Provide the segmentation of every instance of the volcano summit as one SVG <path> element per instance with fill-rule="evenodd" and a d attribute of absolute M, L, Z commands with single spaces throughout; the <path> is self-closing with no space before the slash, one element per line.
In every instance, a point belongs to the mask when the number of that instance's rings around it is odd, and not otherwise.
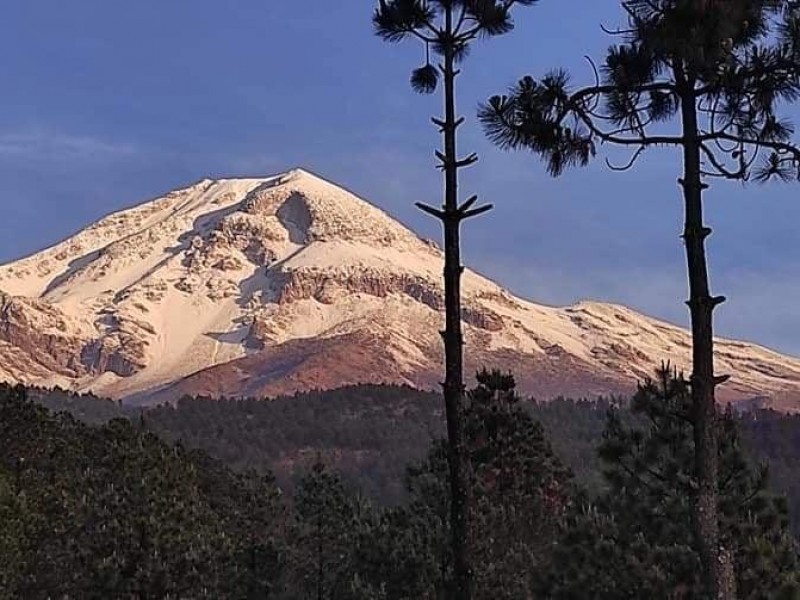
<path fill-rule="evenodd" d="M 443 348 L 438 332 L 442 325 L 442 252 L 370 203 L 306 171 L 298 170 L 262 179 L 205 180 L 136 207 L 110 215 L 51 248 L 0 267 L 0 379 L 84 391 L 142 402 L 172 400 L 185 393 L 219 396 L 268 395 L 366 382 L 403 383 L 427 389 L 438 385 Z M 687 331 L 616 305 L 587 302 L 564 308 L 544 306 L 519 298 L 484 277 L 466 269 L 463 292 L 467 368 L 494 367 L 513 370 L 523 390 L 543 399 L 557 395 L 589 396 L 629 391 L 663 361 L 687 368 L 691 341 Z M 733 377 L 720 391 L 721 400 L 743 400 L 758 397 L 789 410 L 800 410 L 800 361 L 749 343 L 718 340 L 716 369 Z"/>

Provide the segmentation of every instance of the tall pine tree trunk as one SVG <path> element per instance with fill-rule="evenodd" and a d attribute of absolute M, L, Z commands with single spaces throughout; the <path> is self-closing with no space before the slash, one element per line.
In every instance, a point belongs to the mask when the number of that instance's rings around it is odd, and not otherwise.
<path fill-rule="evenodd" d="M 318 512 L 316 521 L 317 535 L 317 571 L 316 594 L 317 600 L 323 600 L 324 598 L 323 586 L 324 572 L 322 526 L 322 507 L 317 507 Z"/>
<path fill-rule="evenodd" d="M 459 600 L 472 600 L 472 569 L 471 558 L 469 465 L 466 453 L 464 423 L 463 342 L 461 323 L 461 276 L 463 271 L 460 255 L 460 232 L 461 216 L 458 210 L 458 170 L 456 142 L 456 132 L 457 126 L 455 100 L 455 50 L 451 44 L 447 44 L 444 54 L 444 100 L 445 116 L 443 129 L 444 147 L 444 259 L 445 329 L 443 333 L 445 356 L 445 379 L 443 387 L 448 435 L 448 459 L 451 494 L 451 528 L 454 570 L 455 597 Z M 445 15 L 447 31 L 453 31 L 453 8 L 448 8 Z"/>
<path fill-rule="evenodd" d="M 695 454 L 695 474 L 698 486 L 694 500 L 694 527 L 697 546 L 701 557 L 705 587 L 713 600 L 735 600 L 735 582 L 730 554 L 721 547 L 718 513 L 718 431 L 715 388 L 722 379 L 715 378 L 713 359 L 713 310 L 724 301 L 724 297 L 712 297 L 710 293 L 705 241 L 712 231 L 703 224 L 702 194 L 706 186 L 701 179 L 701 152 L 698 137 L 698 117 L 692 82 L 686 85 L 682 100 L 684 174 L 681 181 L 685 204 L 685 226 L 683 236 L 685 242 L 690 292 L 688 303 L 691 317 L 693 361 L 692 366 L 691 384 Z"/>

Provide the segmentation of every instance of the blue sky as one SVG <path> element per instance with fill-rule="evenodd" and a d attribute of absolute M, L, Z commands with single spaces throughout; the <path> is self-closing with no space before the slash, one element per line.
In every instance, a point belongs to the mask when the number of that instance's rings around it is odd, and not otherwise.
<path fill-rule="evenodd" d="M 415 96 L 407 84 L 409 72 L 423 60 L 417 44 L 387 45 L 371 35 L 371 0 L 235 0 L 137 0 L 8 0 L 0 9 L 4 32 L 0 39 L 0 262 L 11 260 L 54 242 L 107 213 L 208 176 L 265 175 L 301 165 L 358 192 L 426 236 L 439 239 L 437 224 L 413 208 L 413 201 L 439 202 L 440 184 L 432 153 L 439 141 L 428 117 L 439 112 L 439 98 Z M 587 298 L 615 301 L 680 324 L 687 323 L 684 256 L 680 238 L 682 208 L 676 181 L 680 161 L 673 151 L 653 151 L 633 173 L 610 173 L 601 161 L 553 181 L 532 155 L 500 153 L 484 141 L 474 119 L 477 103 L 528 73 L 536 75 L 556 65 L 572 69 L 576 82 L 592 80 L 583 55 L 599 55 L 610 42 L 599 25 L 620 23 L 618 0 L 542 0 L 539 6 L 517 10 L 517 31 L 503 38 L 477 44 L 465 66 L 459 89 L 459 104 L 467 120 L 459 147 L 480 153 L 481 161 L 464 176 L 462 189 L 494 203 L 497 210 L 467 226 L 464 238 L 467 263 L 522 295 L 544 303 L 563 304 Z M 797 239 L 800 220 L 800 188 L 792 185 L 744 186 L 717 182 L 707 196 L 708 222 L 716 229 L 709 244 L 713 289 L 731 300 L 718 311 L 718 331 L 800 355 L 800 264 Z M 799 108 L 787 113 L 800 121 Z"/>

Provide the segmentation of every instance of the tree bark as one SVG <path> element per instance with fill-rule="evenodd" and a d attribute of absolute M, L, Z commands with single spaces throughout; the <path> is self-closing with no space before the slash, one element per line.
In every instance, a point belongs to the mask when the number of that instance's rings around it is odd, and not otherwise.
<path fill-rule="evenodd" d="M 317 600 L 323 600 L 324 596 L 323 591 L 324 566 L 323 561 L 322 519 L 322 508 L 318 506 L 317 523 L 317 581 L 316 592 Z"/>
<path fill-rule="evenodd" d="M 445 329 L 443 333 L 445 356 L 445 380 L 443 386 L 448 438 L 448 460 L 451 495 L 451 529 L 454 566 L 454 593 L 457 600 L 471 600 L 473 576 L 471 558 L 469 466 L 466 453 L 464 423 L 463 343 L 461 323 L 461 276 L 463 271 L 460 255 L 460 231 L 461 217 L 458 210 L 458 172 L 456 139 L 455 68 L 454 48 L 449 44 L 445 47 L 443 64 L 445 120 L 443 129 L 444 147 L 444 214 L 443 218 L 444 238 L 444 269 Z M 445 10 L 446 30 L 452 33 L 453 25 L 452 7 Z"/>
<path fill-rule="evenodd" d="M 697 486 L 694 502 L 694 532 L 702 564 L 704 584 L 709 597 L 715 600 L 735 600 L 735 581 L 730 553 L 721 547 L 718 512 L 718 428 L 715 398 L 715 388 L 721 380 L 715 377 L 713 359 L 713 310 L 724 301 L 724 297 L 711 297 L 705 243 L 712 230 L 703 224 L 702 193 L 707 186 L 702 182 L 700 143 L 698 139 L 698 121 L 695 95 L 691 83 L 686 86 L 681 102 L 684 140 L 683 150 L 684 172 L 681 182 L 685 204 L 685 226 L 683 236 L 685 242 L 690 292 L 687 304 L 690 310 L 692 334 L 692 373 L 691 378 L 692 416 L 695 450 L 695 474 Z"/>

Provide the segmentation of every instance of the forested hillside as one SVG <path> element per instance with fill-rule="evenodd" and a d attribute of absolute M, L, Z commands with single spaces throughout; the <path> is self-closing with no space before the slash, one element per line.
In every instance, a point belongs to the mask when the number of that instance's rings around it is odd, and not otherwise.
<path fill-rule="evenodd" d="M 57 391 L 33 390 L 32 397 L 55 411 L 64 410 L 89 423 L 100 423 L 121 415 L 171 441 L 179 441 L 190 448 L 200 448 L 237 471 L 253 469 L 263 473 L 273 472 L 282 486 L 290 490 L 297 475 L 321 456 L 342 475 L 344 480 L 381 504 L 395 504 L 407 497 L 403 479 L 407 465 L 425 456 L 433 440 L 445 435 L 441 396 L 407 387 L 363 385 L 278 398 L 273 400 L 184 398 L 175 405 L 144 410 L 123 408 L 117 403 L 92 396 L 73 395 Z M 522 408 L 543 426 L 554 449 L 582 485 L 595 494 L 603 487 L 602 466 L 597 451 L 611 406 L 627 411 L 628 400 L 599 398 L 593 401 L 561 399 L 545 403 L 520 400 Z M 788 497 L 794 532 L 800 534 L 800 415 L 786 415 L 766 410 L 738 414 L 743 440 L 752 462 L 769 466 L 771 488 Z"/>
<path fill-rule="evenodd" d="M 96 597 L 133 598 L 264 598 L 435 599 L 447 592 L 451 566 L 447 522 L 447 478 L 440 398 L 406 388 L 365 386 L 266 401 L 185 399 L 176 406 L 129 412 L 105 400 L 32 390 L 32 403 L 23 388 L 0 387 L 0 598 Z M 643 590 L 655 597 L 700 586 L 696 552 L 688 545 L 691 432 L 684 417 L 689 398 L 679 380 L 663 389 L 652 383 L 620 410 L 615 401 L 528 403 L 515 395 L 513 378 L 496 372 L 479 374 L 480 385 L 471 392 L 466 422 L 476 526 L 476 598 L 577 598 L 591 588 L 596 598 L 628 597 Z M 740 438 L 777 463 L 778 484 L 793 492 L 798 421 L 768 412 L 743 418 L 723 417 L 721 443 L 723 530 L 735 547 L 741 598 L 799 597 L 797 547 L 790 534 L 786 502 L 768 491 L 763 473 L 745 458 Z M 42 407 L 41 402 L 79 414 L 92 425 Z"/>
<path fill-rule="evenodd" d="M 268 401 L 187 399 L 178 404 L 116 418 L 122 407 L 102 400 L 34 390 L 30 395 L 51 406 L 65 408 L 95 424 L 83 423 L 65 412 L 54 413 L 30 401 L 24 388 L 0 388 L 0 598 L 251 598 L 434 599 L 448 593 L 452 564 L 447 523 L 447 476 L 439 397 L 404 388 L 367 386 Z M 608 600 L 642 593 L 658 598 L 700 586 L 697 556 L 690 545 L 688 502 L 691 466 L 691 431 L 683 418 L 689 399 L 678 382 L 666 393 L 654 384 L 642 389 L 625 411 L 612 408 L 617 403 L 558 401 L 543 406 L 517 398 L 510 375 L 481 373 L 466 415 L 476 534 L 476 598 L 579 598 L 588 592 Z M 741 598 L 799 597 L 797 547 L 789 533 L 785 502 L 767 490 L 762 473 L 746 461 L 739 441 L 741 424 L 752 443 L 781 461 L 781 478 L 791 477 L 791 453 L 796 451 L 798 421 L 771 414 L 743 419 L 723 418 L 721 453 L 723 530 L 735 546 Z M 280 485 L 269 474 L 272 466 L 282 477 Z"/>

